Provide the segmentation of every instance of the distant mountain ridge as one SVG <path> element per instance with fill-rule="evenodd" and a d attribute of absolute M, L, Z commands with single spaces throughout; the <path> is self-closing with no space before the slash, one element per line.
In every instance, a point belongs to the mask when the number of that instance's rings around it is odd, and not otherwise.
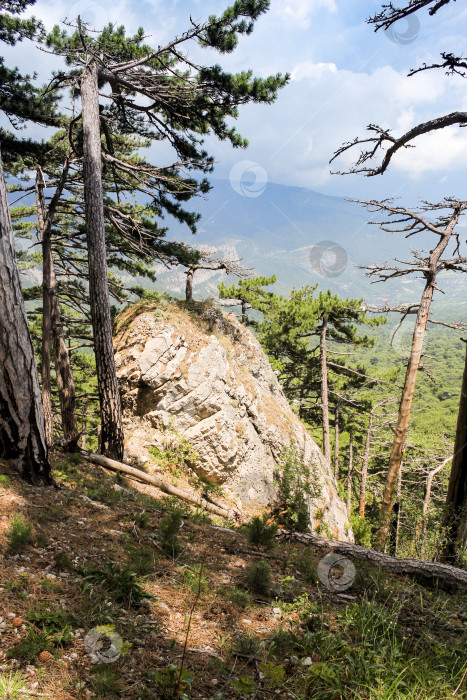
<path fill-rule="evenodd" d="M 276 273 L 278 281 L 273 289 L 279 293 L 288 293 L 292 287 L 317 284 L 324 289 L 329 288 L 337 293 L 378 303 L 388 301 L 413 301 L 419 299 L 421 282 L 413 277 L 399 278 L 393 283 L 371 284 L 364 271 L 356 266 L 389 263 L 396 257 L 409 260 L 411 248 L 428 250 L 433 241 L 430 237 L 405 240 L 402 234 L 389 234 L 368 223 L 370 216 L 363 206 L 342 198 L 323 195 L 308 189 L 269 183 L 259 192 L 247 184 L 231 183 L 227 180 L 212 180 L 213 188 L 205 198 L 192 200 L 189 207 L 202 215 L 196 237 L 190 234 L 178 224 L 170 227 L 170 237 L 197 246 L 218 247 L 222 255 L 229 256 L 237 254 L 245 267 L 254 269 L 257 274 L 269 276 Z M 465 298 L 465 283 L 462 274 L 449 274 L 440 283 L 447 296 L 441 301 L 438 294 L 437 308 L 454 303 L 459 311 L 460 297 Z M 199 298 L 217 294 L 217 286 L 224 277 L 223 273 L 199 271 L 195 274 L 194 295 Z M 179 295 L 184 291 L 185 275 L 181 269 L 168 272 L 161 267 L 158 271 L 157 287 Z"/>

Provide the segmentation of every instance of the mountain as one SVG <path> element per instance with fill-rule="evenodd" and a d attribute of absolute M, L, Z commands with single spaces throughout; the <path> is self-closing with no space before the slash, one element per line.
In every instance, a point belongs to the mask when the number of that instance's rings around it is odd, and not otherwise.
<path fill-rule="evenodd" d="M 370 216 L 362 205 L 341 198 L 326 196 L 307 189 L 269 183 L 261 190 L 224 180 L 214 180 L 212 189 L 205 199 L 193 200 L 190 207 L 202 215 L 198 231 L 195 238 L 179 225 L 170 226 L 170 237 L 204 248 L 217 248 L 221 255 L 241 258 L 245 267 L 254 269 L 255 273 L 268 276 L 276 273 L 278 281 L 274 288 L 277 293 L 287 293 L 293 287 L 318 284 L 320 288 L 330 289 L 339 294 L 359 298 L 376 303 L 417 300 L 420 296 L 421 280 L 410 277 L 398 279 L 393 283 L 371 284 L 364 271 L 357 267 L 378 263 L 390 263 L 394 258 L 409 259 L 415 239 L 406 240 L 401 234 L 387 233 L 368 223 Z M 461 297 L 465 297 L 465 284 L 461 274 L 445 275 L 442 286 L 447 293 L 445 298 L 437 302 L 437 311 L 455 302 L 458 315 Z M 194 296 L 201 298 L 217 294 L 217 286 L 224 277 L 222 272 L 200 271 L 195 273 Z M 182 270 L 167 271 L 161 266 L 158 270 L 157 287 L 182 296 L 186 277 Z M 417 236 L 416 248 L 428 250 L 433 241 L 430 237 Z"/>

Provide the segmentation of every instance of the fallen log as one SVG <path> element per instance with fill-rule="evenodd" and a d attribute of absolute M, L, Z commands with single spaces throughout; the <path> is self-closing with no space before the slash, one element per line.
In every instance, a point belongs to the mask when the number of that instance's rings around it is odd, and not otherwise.
<path fill-rule="evenodd" d="M 165 493 L 169 494 L 196 505 L 215 514 L 227 519 L 232 519 L 240 515 L 237 511 L 225 509 L 213 504 L 202 498 L 184 491 L 174 486 L 155 477 L 151 476 L 140 470 L 115 460 L 111 459 L 82 450 L 80 450 L 82 457 L 91 462 L 108 469 L 126 474 L 133 478 L 156 487 Z"/>
<path fill-rule="evenodd" d="M 298 541 L 305 545 L 344 555 L 350 559 L 365 562 L 391 574 L 407 576 L 426 586 L 435 586 L 453 592 L 460 589 L 467 590 L 467 570 L 457 568 L 450 565 L 434 562 L 429 562 L 417 559 L 395 558 L 378 551 L 350 543 L 324 538 L 311 534 L 300 533 L 291 531 L 281 530 L 277 538 Z"/>

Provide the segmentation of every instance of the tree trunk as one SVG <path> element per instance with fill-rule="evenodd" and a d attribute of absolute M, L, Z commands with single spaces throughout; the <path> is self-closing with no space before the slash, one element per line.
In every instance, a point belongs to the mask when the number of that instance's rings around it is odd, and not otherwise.
<path fill-rule="evenodd" d="M 15 252 L 13 234 L 2 163 L 0 155 L 0 360 L 0 457 L 9 460 L 22 477 L 31 482 L 48 484 L 52 482 L 48 457 L 42 401 L 35 357 L 28 326 Z"/>
<path fill-rule="evenodd" d="M 365 517 L 366 494 L 366 489 L 368 474 L 368 470 L 370 451 L 372 430 L 373 426 L 373 413 L 371 410 L 370 414 L 365 443 L 364 452 L 362 463 L 362 469 L 360 485 L 359 504 L 359 516 L 363 518 Z"/>
<path fill-rule="evenodd" d="M 51 392 L 51 329 L 52 325 L 50 292 L 51 286 L 51 251 L 50 228 L 46 233 L 44 198 L 43 192 L 44 182 L 39 168 L 36 172 L 35 191 L 39 232 L 42 244 L 42 267 L 43 271 L 42 296 L 42 324 L 41 357 L 42 397 L 46 441 L 49 448 L 53 445 L 53 422 Z"/>
<path fill-rule="evenodd" d="M 417 316 L 412 342 L 411 352 L 406 372 L 392 448 L 389 460 L 389 464 L 380 512 L 380 524 L 376 539 L 376 548 L 383 550 L 387 539 L 397 483 L 397 479 L 400 468 L 404 441 L 409 424 L 410 414 L 416 380 L 422 352 L 423 344 L 433 293 L 433 281 L 428 281 L 425 286 Z"/>
<path fill-rule="evenodd" d="M 451 592 L 458 590 L 467 590 L 467 570 L 436 562 L 428 562 L 417 559 L 398 559 L 366 547 L 349 543 L 319 537 L 315 535 L 282 530 L 278 538 L 301 542 L 308 546 L 338 553 L 350 559 L 365 562 L 391 574 L 409 576 L 425 586 L 438 587 Z M 338 560 L 336 566 L 340 565 Z"/>
<path fill-rule="evenodd" d="M 95 62 L 91 62 L 83 71 L 81 82 L 82 116 L 83 123 L 84 183 L 85 214 L 89 269 L 89 290 L 100 407 L 102 451 L 108 456 L 117 459 L 122 459 L 124 443 L 121 403 L 116 375 L 112 336 L 106 254 L 102 181 L 101 146 L 97 68 Z"/>
<path fill-rule="evenodd" d="M 353 463 L 353 436 L 350 432 L 349 447 L 349 462 L 347 480 L 347 514 L 349 518 L 351 514 L 351 507 L 352 485 Z"/>
<path fill-rule="evenodd" d="M 398 505 L 396 521 L 395 541 L 394 548 L 394 556 L 398 556 L 397 555 L 399 548 L 400 533 L 401 527 L 402 503 L 402 481 L 403 463 L 401 460 L 401 468 L 400 466 L 397 482 L 397 487 L 396 496 Z"/>
<path fill-rule="evenodd" d="M 334 457 L 334 477 L 337 483 L 339 475 L 339 430 L 340 408 L 338 403 L 335 409 L 335 434 Z"/>
<path fill-rule="evenodd" d="M 330 448 L 329 404 L 328 393 L 328 375 L 327 362 L 326 341 L 328 321 L 326 316 L 323 316 L 320 341 L 321 378 L 321 394 L 323 441 L 323 450 L 324 456 L 328 464 L 330 464 L 331 455 Z"/>
<path fill-rule="evenodd" d="M 443 525 L 446 529 L 447 540 L 442 556 L 444 562 L 453 563 L 457 560 L 458 555 L 464 548 L 467 542 L 467 349 L 464 369 L 457 425 L 452 466 L 450 476 L 446 501 L 446 514 Z"/>
<path fill-rule="evenodd" d="M 186 281 L 186 301 L 192 301 L 193 297 L 193 286 L 194 268 L 189 268 L 187 271 L 186 276 L 187 274 Z"/>
<path fill-rule="evenodd" d="M 248 320 L 247 309 L 247 302 L 244 298 L 241 301 L 241 320 L 242 324 L 247 325 Z"/>
<path fill-rule="evenodd" d="M 63 435 L 67 449 L 72 452 L 76 450 L 79 433 L 76 412 L 75 388 L 70 358 L 64 337 L 51 244 L 51 228 L 55 209 L 64 187 L 69 166 L 65 163 L 61 179 L 47 214 L 44 197 L 44 178 L 41 170 L 37 169 L 36 182 L 36 196 L 39 224 L 42 242 L 44 278 L 43 315 L 43 374 L 44 372 L 44 354 L 49 367 L 49 383 L 50 381 L 50 331 L 52 331 L 56 377 L 61 413 Z M 44 393 L 44 378 L 43 380 L 43 395 Z"/>

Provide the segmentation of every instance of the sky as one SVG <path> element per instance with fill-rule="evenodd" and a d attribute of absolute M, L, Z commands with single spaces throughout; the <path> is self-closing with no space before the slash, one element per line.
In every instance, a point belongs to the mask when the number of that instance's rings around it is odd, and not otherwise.
<path fill-rule="evenodd" d="M 363 134 L 369 122 L 392 128 L 395 135 L 403 133 L 416 124 L 453 111 L 467 110 L 467 79 L 445 76 L 442 71 L 428 71 L 410 78 L 406 75 L 411 68 L 437 60 L 441 51 L 464 53 L 464 38 L 467 33 L 467 1 L 461 0 L 449 5 L 432 18 L 424 10 L 399 23 L 389 32 L 375 32 L 365 20 L 382 6 L 377 0 L 272 0 L 269 11 L 258 20 L 251 36 L 241 38 L 237 50 L 226 56 L 191 45 L 190 54 L 208 64 L 218 63 L 232 72 L 250 69 L 258 76 L 289 72 L 292 78 L 273 105 L 247 105 L 242 108 L 236 125 L 238 130 L 251 143 L 246 150 L 233 149 L 228 143 L 207 138 L 207 147 L 216 159 L 215 177 L 246 181 L 260 189 L 265 181 L 308 188 L 327 195 L 366 199 L 398 196 L 415 204 L 418 196 L 436 202 L 447 195 L 467 198 L 467 130 L 454 127 L 417 139 L 416 148 L 399 152 L 386 175 L 370 178 L 354 175 L 343 176 L 332 174 L 329 159 L 342 143 Z M 47 28 L 78 15 L 98 29 L 109 22 L 125 25 L 130 32 L 143 26 L 149 44 L 162 44 L 189 27 L 191 18 L 202 21 L 211 14 L 221 14 L 229 0 L 123 0 L 108 1 L 80 0 L 74 3 L 61 0 L 38 0 L 31 11 L 43 20 Z M 8 64 L 17 63 L 22 69 L 35 70 L 46 81 L 57 60 L 27 43 L 4 51 Z M 169 155 L 158 145 L 151 155 L 155 162 L 163 161 Z M 343 158 L 334 167 L 344 170 L 350 160 Z"/>

